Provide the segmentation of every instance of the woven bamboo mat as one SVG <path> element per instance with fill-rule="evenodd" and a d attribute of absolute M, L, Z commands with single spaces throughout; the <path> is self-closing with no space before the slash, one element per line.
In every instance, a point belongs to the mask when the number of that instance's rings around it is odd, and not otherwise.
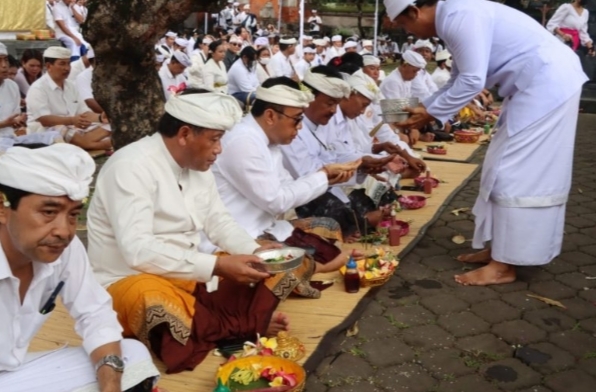
<path fill-rule="evenodd" d="M 359 312 L 355 310 L 357 306 L 362 307 L 368 289 L 362 289 L 356 294 L 346 294 L 339 273 L 314 276 L 313 280 L 325 280 L 336 279 L 336 284 L 322 292 L 322 298 L 315 300 L 292 298 L 281 304 L 279 309 L 290 317 L 290 332 L 304 343 L 307 353 L 302 363 L 309 361 L 306 368 L 315 367 L 327 346 L 321 342 L 329 341 L 344 329 Z M 443 181 L 427 201 L 427 206 L 419 210 L 401 212 L 398 216 L 399 220 L 412 221 L 410 233 L 402 238 L 400 246 L 391 250 L 402 255 L 411 247 L 452 195 L 476 172 L 477 165 L 448 162 L 431 162 L 429 166 L 434 176 Z M 58 304 L 52 315 L 42 328 L 32 343 L 30 351 L 40 351 L 54 349 L 66 343 L 76 346 L 81 344 L 81 339 L 74 333 L 73 322 L 62 305 Z M 214 378 L 219 364 L 223 362 L 221 358 L 211 355 L 193 371 L 174 375 L 163 375 L 159 385 L 171 392 L 210 392 L 214 386 Z M 345 244 L 344 249 L 365 249 L 362 244 Z M 402 185 L 413 185 L 413 180 L 404 180 Z M 163 365 L 156 360 L 159 369 L 163 372 Z M 403 194 L 422 194 L 414 192 L 403 192 Z"/>
<path fill-rule="evenodd" d="M 443 161 L 460 162 L 464 163 L 470 161 L 478 150 L 488 141 L 489 137 L 486 135 L 481 135 L 477 143 L 458 143 L 454 141 L 452 142 L 423 142 L 419 141 L 414 147 L 414 150 L 422 156 L 426 160 Z M 444 155 L 431 154 L 425 151 L 428 145 L 436 145 L 438 144 L 443 144 L 448 152 Z"/>

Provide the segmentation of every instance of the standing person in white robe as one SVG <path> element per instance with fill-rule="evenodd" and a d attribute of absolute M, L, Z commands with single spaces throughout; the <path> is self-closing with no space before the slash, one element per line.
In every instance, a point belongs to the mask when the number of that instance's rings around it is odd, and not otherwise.
<path fill-rule="evenodd" d="M 317 10 L 312 10 L 312 15 L 308 18 L 307 22 L 309 25 L 311 34 L 315 35 L 319 35 L 321 29 L 322 21 L 321 17 L 317 15 Z"/>
<path fill-rule="evenodd" d="M 450 61 L 451 55 L 448 51 L 444 50 L 436 53 L 436 57 L 437 67 L 432 75 L 432 80 L 434 81 L 438 88 L 442 88 L 449 80 L 451 76 L 451 70 L 450 72 L 452 62 Z"/>
<path fill-rule="evenodd" d="M 279 42 L 279 52 L 273 55 L 268 65 L 268 69 L 271 77 L 277 77 L 284 76 L 295 79 L 297 78 L 296 73 L 289 57 L 295 53 L 295 47 L 297 42 L 295 38 L 282 38 Z"/>
<path fill-rule="evenodd" d="M 251 112 L 222 139 L 222 153 L 212 168 L 222 200 L 232 216 L 253 238 L 266 239 L 290 243 L 297 238 L 306 235 L 318 241 L 322 239 L 329 241 L 343 240 L 338 223 L 329 218 L 316 218 L 288 221 L 279 218 L 289 211 L 312 200 L 326 192 L 330 185 L 343 182 L 351 178 L 357 165 L 326 165 L 314 173 L 294 179 L 283 166 L 280 145 L 287 145 L 295 138 L 300 128 L 304 110 L 314 98 L 311 93 L 302 91 L 298 83 L 286 77 L 268 79 L 257 91 L 257 99 L 252 107 Z M 318 259 L 316 251 L 314 255 L 315 261 L 326 263 L 315 266 L 315 272 L 331 272 L 344 264 L 348 254 L 340 255 L 339 249 L 335 248 L 331 259 Z M 238 162 L 238 156 L 242 156 L 242 164 Z M 330 243 L 327 247 L 334 248 Z"/>
<path fill-rule="evenodd" d="M 84 246 L 76 235 L 77 218 L 83 208 L 82 200 L 87 197 L 95 168 L 94 160 L 83 149 L 62 143 L 33 150 L 15 146 L 0 156 L 0 293 L 2 298 L 0 310 L 3 316 L 0 322 L 0 390 L 17 392 L 30 391 L 45 391 L 52 392 L 89 390 L 122 391 L 144 383 L 150 391 L 159 374 L 147 349 L 136 340 L 122 340 L 122 329 L 114 312 L 110 296 L 95 280 Z M 52 351 L 28 353 L 29 345 L 55 307 L 58 295 L 74 321 L 76 331 L 83 339 L 82 347 L 61 347 Z"/>
<path fill-rule="evenodd" d="M 589 11 L 584 8 L 586 0 L 574 0 L 570 3 L 561 4 L 554 14 L 548 22 L 546 28 L 564 42 L 568 44 L 575 52 L 581 46 L 588 48 L 590 55 L 594 56 L 594 50 L 593 41 L 588 32 Z"/>
<path fill-rule="evenodd" d="M 476 217 L 473 247 L 481 249 L 486 242 L 492 241 L 491 248 L 474 255 L 464 255 L 459 258 L 464 262 L 486 262 L 485 267 L 454 277 L 458 283 L 466 285 L 487 285 L 513 282 L 516 278 L 516 266 L 539 265 L 547 264 L 560 253 L 564 228 L 565 206 L 570 188 L 574 143 L 582 84 L 587 80 L 577 57 L 572 51 L 530 17 L 509 7 L 490 1 L 464 0 L 439 1 L 435 0 L 385 0 L 389 18 L 400 26 L 422 37 L 440 36 L 453 55 L 452 78 L 446 85 L 417 108 L 408 109 L 413 116 L 400 127 L 419 127 L 435 119 L 444 122 L 466 105 L 485 88 L 491 88 L 498 84 L 500 96 L 506 97 L 497 126 L 498 130 L 489 147 L 483 167 L 479 196 L 473 210 Z"/>

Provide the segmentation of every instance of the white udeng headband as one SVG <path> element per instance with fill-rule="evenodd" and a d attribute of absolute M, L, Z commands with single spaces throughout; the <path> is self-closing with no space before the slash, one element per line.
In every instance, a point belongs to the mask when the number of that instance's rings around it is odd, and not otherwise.
<path fill-rule="evenodd" d="M 306 108 L 314 99 L 313 94 L 309 91 L 297 90 L 284 85 L 277 85 L 269 88 L 266 88 L 259 86 L 256 91 L 256 99 L 285 106 L 291 107 Z"/>
<path fill-rule="evenodd" d="M 351 91 L 349 84 L 342 79 L 327 77 L 325 75 L 314 73 L 309 70 L 306 73 L 304 77 L 304 82 L 322 93 L 336 99 L 349 98 Z"/>

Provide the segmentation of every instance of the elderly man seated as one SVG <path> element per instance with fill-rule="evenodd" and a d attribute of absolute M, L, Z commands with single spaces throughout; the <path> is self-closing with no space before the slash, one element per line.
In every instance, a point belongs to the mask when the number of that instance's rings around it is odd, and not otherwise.
<path fill-rule="evenodd" d="M 46 74 L 32 84 L 27 95 L 27 125 L 29 133 L 49 131 L 59 131 L 62 135 L 64 140 L 87 150 L 106 150 L 111 148 L 110 132 L 107 118 L 104 113 L 93 113 L 85 103 L 79 99 L 77 89 L 71 81 L 67 80 L 70 70 L 70 51 L 60 47 L 50 47 L 44 51 L 44 61 L 46 65 Z"/>
<path fill-rule="evenodd" d="M 274 312 L 279 302 L 278 287 L 272 287 L 266 280 L 270 275 L 257 270 L 262 259 L 252 254 L 262 247 L 232 219 L 220 199 L 214 177 L 209 169 L 221 151 L 220 139 L 243 115 L 234 97 L 219 93 L 188 91 L 167 100 L 157 133 L 120 149 L 109 159 L 100 172 L 88 215 L 89 245 L 90 259 L 98 280 L 114 298 L 114 307 L 124 328 L 124 336 L 135 336 L 151 348 L 166 365 L 168 372 L 178 372 L 196 367 L 219 341 L 230 339 L 255 339 L 257 334 L 272 335 L 289 327 L 286 315 Z M 216 255 L 201 253 L 198 248 L 203 233 L 214 244 L 231 255 Z M 282 288 L 293 290 L 292 283 L 278 282 Z"/>
<path fill-rule="evenodd" d="M 159 373 L 153 364 L 149 352 L 141 343 L 133 340 L 122 340 L 122 329 L 113 310 L 110 296 L 95 280 L 82 242 L 75 236 L 78 216 L 83 209 L 83 199 L 87 197 L 95 166 L 90 156 L 78 147 L 62 143 L 34 150 L 15 146 L 0 156 L 0 294 L 2 298 L 0 309 L 2 316 L 0 320 L 0 391 L 72 391 L 76 390 L 117 391 L 151 391 Z M 82 347 L 60 347 L 52 351 L 28 353 L 28 348 L 37 332 L 52 314 L 58 296 L 75 322 L 75 329 L 84 341 Z"/>
<path fill-rule="evenodd" d="M 185 70 L 192 65 L 190 58 L 184 52 L 177 50 L 179 51 L 174 51 L 170 59 L 165 61 L 158 73 L 159 75 L 166 100 L 169 99 L 172 93 L 176 93 L 185 89 L 187 79 L 185 75 Z"/>
<path fill-rule="evenodd" d="M 330 185 L 347 181 L 359 163 L 348 165 L 325 165 L 315 172 L 295 180 L 283 166 L 280 146 L 290 144 L 297 135 L 302 123 L 304 110 L 314 98 L 310 93 L 301 91 L 298 83 L 286 77 L 267 79 L 257 90 L 256 99 L 250 113 L 224 137 L 222 143 L 223 152 L 214 165 L 213 170 L 222 200 L 232 215 L 253 238 L 274 240 L 294 244 L 307 236 L 315 246 L 320 243 L 320 259 L 315 252 L 315 259 L 328 264 L 317 266 L 316 273 L 335 270 L 345 263 L 347 255 L 339 256 L 339 250 L 321 241 L 321 237 L 333 241 L 342 239 L 338 223 L 328 218 L 315 218 L 290 221 L 277 219 L 289 211 L 312 200 L 325 193 Z M 330 256 L 325 254 L 327 249 L 332 249 Z M 243 162 L 237 161 L 240 155 Z"/>

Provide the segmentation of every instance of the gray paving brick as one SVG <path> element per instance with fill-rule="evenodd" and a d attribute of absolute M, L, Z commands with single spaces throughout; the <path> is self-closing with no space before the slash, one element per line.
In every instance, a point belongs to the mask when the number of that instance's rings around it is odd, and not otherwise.
<path fill-rule="evenodd" d="M 519 344 L 523 345 L 531 343 L 539 342 L 545 339 L 547 335 L 545 331 L 531 324 L 524 320 L 516 320 L 512 321 L 509 321 L 492 326 L 492 332 L 510 344 Z"/>
<path fill-rule="evenodd" d="M 421 366 L 413 364 L 406 364 L 398 366 L 381 369 L 376 375 L 375 379 L 379 385 L 388 391 L 402 392 L 427 392 L 434 389 L 437 384 L 437 381 L 429 375 L 426 372 Z"/>
<path fill-rule="evenodd" d="M 471 304 L 472 304 L 498 298 L 498 293 L 488 287 L 470 286 L 460 286 L 454 289 L 454 294 L 459 298 Z"/>
<path fill-rule="evenodd" d="M 577 290 L 582 290 L 585 288 L 596 288 L 596 280 L 592 280 L 586 279 L 587 274 L 580 272 L 573 272 L 569 273 L 563 274 L 557 276 L 556 280 L 568 286 Z"/>
<path fill-rule="evenodd" d="M 541 267 L 548 272 L 554 275 L 562 274 L 569 272 L 573 272 L 577 270 L 577 266 L 561 259 L 557 258 L 550 263 Z"/>
<path fill-rule="evenodd" d="M 421 303 L 425 308 L 438 315 L 447 314 L 455 312 L 460 312 L 466 310 L 469 306 L 467 302 L 463 301 L 455 296 L 450 294 L 441 294 L 430 297 L 422 298 Z"/>
<path fill-rule="evenodd" d="M 451 256 L 444 254 L 445 255 L 440 255 L 423 258 L 421 262 L 428 267 L 436 271 L 441 271 L 452 270 L 456 269 L 461 268 L 461 262 L 457 261 Z"/>
<path fill-rule="evenodd" d="M 474 304 L 471 308 L 472 312 L 491 324 L 496 324 L 502 322 L 520 318 L 522 312 L 518 309 L 514 308 L 503 301 L 495 299 L 496 300 L 491 300 Z"/>
<path fill-rule="evenodd" d="M 484 365 L 481 371 L 489 381 L 496 383 L 501 388 L 507 390 L 512 390 L 529 387 L 538 383 L 541 381 L 541 375 L 518 360 L 512 358 L 508 358 L 503 360 Z"/>
<path fill-rule="evenodd" d="M 419 305 L 414 305 L 412 306 L 396 307 L 387 309 L 384 314 L 384 315 L 395 328 L 403 329 L 420 325 L 425 325 L 430 323 L 434 323 L 436 316 Z"/>
<path fill-rule="evenodd" d="M 584 372 L 576 369 L 577 370 L 571 370 L 559 373 L 545 378 L 545 385 L 555 392 L 594 392 L 596 384 L 596 379 Z"/>
<path fill-rule="evenodd" d="M 362 381 L 353 382 L 345 385 L 333 387 L 327 391 L 330 392 L 360 392 L 364 391 L 377 392 L 381 392 L 382 390 L 375 386 L 373 381 L 366 380 L 360 380 Z M 307 385 L 306 391 L 311 392 Z"/>
<path fill-rule="evenodd" d="M 363 358 L 347 353 L 343 353 L 332 363 L 327 366 L 319 375 L 319 379 L 324 383 L 341 384 L 344 379 L 348 378 L 352 380 L 356 380 L 366 378 L 372 373 L 373 369 Z"/>
<path fill-rule="evenodd" d="M 544 374 L 556 373 L 570 368 L 574 366 L 576 361 L 573 355 L 549 342 L 543 342 L 522 347 L 516 350 L 514 356 L 530 367 Z"/>
<path fill-rule="evenodd" d="M 438 326 L 436 325 L 426 325 L 415 328 L 406 329 L 403 333 L 403 340 L 415 351 L 423 351 L 433 349 L 433 350 L 451 347 L 455 340 L 453 336 Z"/>
<path fill-rule="evenodd" d="M 363 319 L 358 322 L 359 332 L 359 337 L 366 339 L 382 338 L 396 334 L 397 330 L 393 327 L 386 317 L 382 316 L 375 316 Z"/>
<path fill-rule="evenodd" d="M 523 319 L 528 321 L 534 325 L 548 332 L 554 332 L 567 330 L 573 328 L 575 324 L 575 320 L 564 313 L 564 312 L 554 308 L 547 308 L 536 310 L 524 312 Z"/>
<path fill-rule="evenodd" d="M 434 377 L 441 380 L 453 377 L 458 377 L 475 372 L 475 369 L 465 366 L 465 365 L 462 359 L 462 352 L 455 349 L 448 349 L 444 350 L 435 350 L 423 353 L 419 359 L 419 363 Z"/>
<path fill-rule="evenodd" d="M 562 349 L 569 352 L 578 359 L 583 358 L 593 352 L 596 352 L 596 337 L 593 336 L 585 332 L 577 330 L 573 330 L 569 331 L 561 332 L 551 334 L 549 340 Z"/>
<path fill-rule="evenodd" d="M 549 281 L 545 282 L 531 283 L 529 290 L 541 296 L 547 297 L 553 299 L 558 300 L 566 298 L 573 298 L 576 294 L 576 290 L 573 289 L 559 282 L 555 281 Z"/>
<path fill-rule="evenodd" d="M 560 301 L 567 307 L 566 312 L 568 315 L 579 320 L 589 318 L 596 317 L 596 305 L 590 302 L 577 298 L 569 299 Z"/>
<path fill-rule="evenodd" d="M 487 332 L 488 332 L 491 325 L 471 312 L 463 312 L 461 313 L 453 313 L 440 316 L 438 322 L 442 327 L 451 333 L 456 337 L 472 336 Z"/>
<path fill-rule="evenodd" d="M 517 279 L 520 281 L 531 283 L 549 281 L 553 279 L 553 275 L 544 269 L 540 267 L 518 267 L 516 273 L 517 271 Z"/>
<path fill-rule="evenodd" d="M 411 348 L 396 338 L 385 338 L 371 341 L 363 344 L 360 347 L 366 358 L 371 365 L 378 367 L 385 367 L 412 361 L 415 357 L 415 355 Z"/>
<path fill-rule="evenodd" d="M 469 376 L 460 377 L 453 381 L 441 381 L 438 391 L 443 392 L 499 392 L 500 390 L 494 385 L 487 381 L 482 377 L 478 375 L 467 375 Z"/>
<path fill-rule="evenodd" d="M 582 247 L 582 251 L 563 252 L 559 257 L 559 258 L 577 266 L 588 265 L 593 265 L 596 261 L 596 245 L 590 246 Z"/>
<path fill-rule="evenodd" d="M 513 348 L 508 344 L 494 335 L 486 333 L 486 334 L 458 339 L 456 343 L 456 347 L 461 350 L 476 355 L 484 354 L 486 356 L 492 358 L 501 359 L 507 357 L 511 357 L 513 353 Z"/>

